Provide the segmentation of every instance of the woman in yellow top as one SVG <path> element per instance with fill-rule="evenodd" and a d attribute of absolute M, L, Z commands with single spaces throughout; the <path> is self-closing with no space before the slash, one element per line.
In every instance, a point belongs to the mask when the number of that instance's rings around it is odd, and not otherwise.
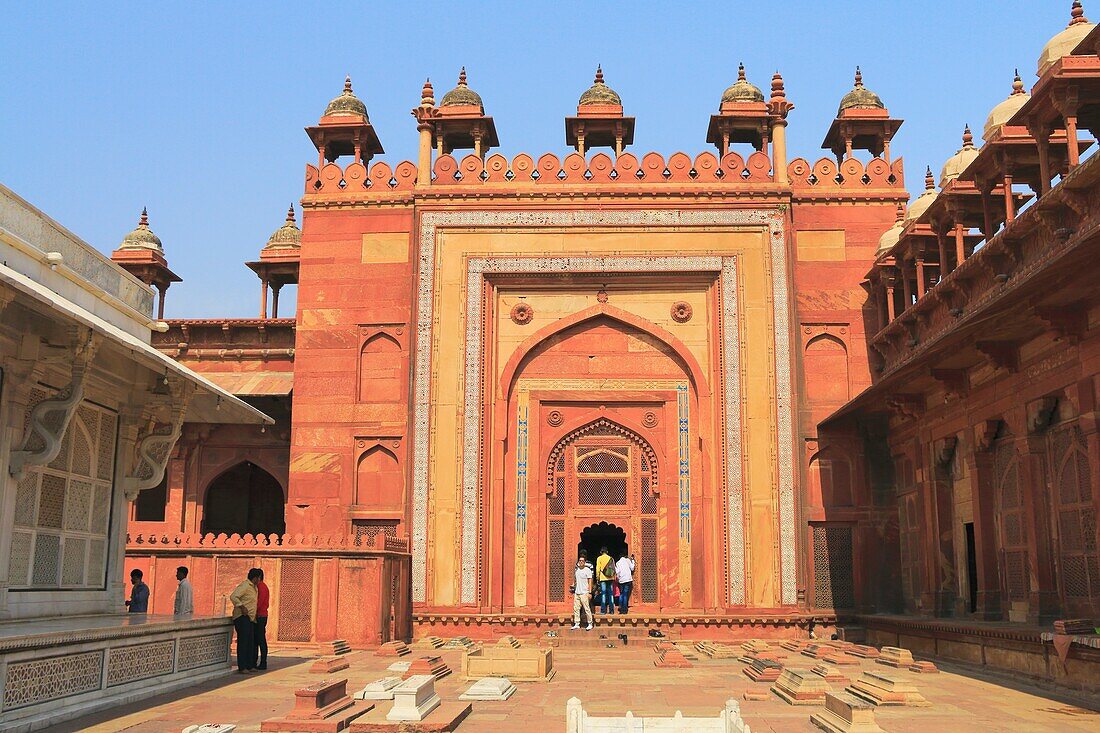
<path fill-rule="evenodd" d="M 232 607 L 232 617 L 237 636 L 237 646 L 236 650 L 238 674 L 253 674 L 256 660 L 256 653 L 253 630 L 256 617 L 258 595 L 256 586 L 261 574 L 257 568 L 251 568 L 248 573 L 247 579 L 239 584 L 232 592 L 229 597 Z"/>
<path fill-rule="evenodd" d="M 600 601 L 601 607 L 601 615 L 614 614 L 613 584 L 616 577 L 615 564 L 606 547 L 602 547 L 596 561 L 596 577 L 600 583 L 601 597 Z"/>

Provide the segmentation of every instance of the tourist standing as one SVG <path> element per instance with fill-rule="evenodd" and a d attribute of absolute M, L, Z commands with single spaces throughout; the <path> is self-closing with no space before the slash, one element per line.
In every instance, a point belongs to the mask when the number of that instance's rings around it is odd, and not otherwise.
<path fill-rule="evenodd" d="M 580 628 L 582 611 L 586 614 L 588 622 L 586 629 L 590 631 L 593 627 L 593 617 L 590 599 L 593 588 L 593 572 L 583 555 L 578 558 L 575 570 L 575 580 L 572 590 L 574 597 L 574 622 L 572 629 L 576 630 Z"/>
<path fill-rule="evenodd" d="M 613 584 L 616 575 L 614 562 L 606 547 L 602 547 L 596 561 L 596 577 L 600 584 L 601 598 L 600 603 L 601 615 L 614 614 Z"/>
<path fill-rule="evenodd" d="M 264 574 L 262 569 L 257 569 L 259 573 L 258 581 L 256 586 L 257 592 L 257 605 L 255 625 L 255 644 L 259 658 L 255 668 L 259 670 L 267 670 L 268 647 L 266 637 L 266 628 L 268 620 L 268 611 L 270 599 L 270 591 L 264 580 Z"/>
<path fill-rule="evenodd" d="M 149 588 L 143 581 L 143 572 L 139 569 L 135 569 L 131 571 L 130 578 L 132 585 L 131 595 L 130 600 L 126 601 L 129 613 L 148 613 Z"/>
<path fill-rule="evenodd" d="M 176 573 L 176 577 L 178 581 L 178 585 L 174 601 L 174 614 L 178 616 L 181 615 L 191 615 L 193 612 L 193 594 L 191 585 L 188 577 L 189 571 L 186 566 L 178 566 Z"/>
<path fill-rule="evenodd" d="M 253 568 L 248 571 L 247 579 L 239 584 L 229 596 L 232 606 L 232 618 L 237 637 L 236 654 L 239 674 L 252 674 L 255 661 L 254 625 L 256 620 L 257 600 L 256 584 L 259 579 L 260 570 Z"/>
<path fill-rule="evenodd" d="M 619 614 L 626 614 L 629 609 L 629 601 L 633 585 L 633 574 L 635 567 L 635 561 L 633 553 L 629 558 L 624 555 L 618 559 L 615 565 L 616 574 L 620 590 L 619 605 Z"/>

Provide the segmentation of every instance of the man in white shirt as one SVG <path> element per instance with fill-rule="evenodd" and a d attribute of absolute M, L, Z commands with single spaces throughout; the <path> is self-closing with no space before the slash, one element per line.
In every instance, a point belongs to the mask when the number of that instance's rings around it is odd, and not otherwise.
<path fill-rule="evenodd" d="M 635 561 L 634 556 L 632 553 L 629 558 L 624 555 L 619 558 L 615 564 L 615 569 L 620 590 L 620 597 L 619 614 L 627 614 L 629 607 L 629 600 L 633 585 L 633 572 L 635 568 Z"/>
<path fill-rule="evenodd" d="M 179 582 L 174 601 L 174 615 L 191 615 L 193 612 L 193 594 L 191 585 L 188 579 L 188 568 L 185 566 L 178 566 L 176 573 L 176 577 Z"/>
<path fill-rule="evenodd" d="M 590 603 L 590 599 L 592 591 L 594 574 L 592 569 L 587 564 L 586 560 L 583 556 L 578 559 L 575 569 L 575 580 L 572 590 L 574 597 L 574 622 L 572 629 L 580 629 L 582 608 L 588 620 L 586 631 L 593 628 L 592 622 L 593 618 Z"/>

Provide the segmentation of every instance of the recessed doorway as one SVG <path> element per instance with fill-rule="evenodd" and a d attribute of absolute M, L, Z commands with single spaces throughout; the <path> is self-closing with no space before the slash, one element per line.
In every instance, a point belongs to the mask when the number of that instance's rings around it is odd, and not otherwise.
<path fill-rule="evenodd" d="M 601 548 L 606 548 L 611 556 L 616 559 L 628 554 L 628 544 L 625 530 L 613 524 L 606 522 L 599 522 L 586 527 L 581 531 L 579 541 L 577 545 L 578 558 L 582 550 L 586 552 L 586 556 L 593 565 L 600 552 Z"/>

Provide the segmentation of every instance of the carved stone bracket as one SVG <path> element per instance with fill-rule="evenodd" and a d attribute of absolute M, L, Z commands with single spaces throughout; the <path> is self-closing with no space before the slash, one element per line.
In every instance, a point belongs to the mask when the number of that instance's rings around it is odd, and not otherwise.
<path fill-rule="evenodd" d="M 996 368 L 1004 369 L 1012 373 L 1018 372 L 1019 366 L 1019 354 L 1017 346 L 1013 342 L 1001 341 L 979 341 L 974 344 L 978 351 L 987 356 Z"/>
<path fill-rule="evenodd" d="M 1073 344 L 1079 343 L 1088 330 L 1088 308 L 1086 303 L 1077 303 L 1069 305 L 1047 308 L 1036 308 L 1035 313 L 1056 335 L 1058 340 L 1066 339 Z"/>
<path fill-rule="evenodd" d="M 988 451 L 992 446 L 999 432 L 1003 421 L 999 419 L 988 419 L 980 422 L 974 426 L 975 448 L 981 451 Z"/>
<path fill-rule="evenodd" d="M 1029 433 L 1037 433 L 1043 431 L 1051 424 L 1058 404 L 1058 399 L 1054 396 L 1045 396 L 1028 404 L 1026 408 L 1027 425 Z"/>
<path fill-rule="evenodd" d="M 175 384 L 170 387 L 171 399 L 169 406 L 170 417 L 167 423 L 154 423 L 153 427 L 138 438 L 134 450 L 134 469 L 124 478 L 123 487 L 125 496 L 128 501 L 134 501 L 141 491 L 156 487 L 163 478 L 172 450 L 181 434 L 187 406 L 194 392 L 195 386 L 188 382 Z"/>
<path fill-rule="evenodd" d="M 925 406 L 922 398 L 916 395 L 904 394 L 894 394 L 886 397 L 885 402 L 887 407 L 896 414 L 905 418 L 918 418 L 923 414 Z"/>
<path fill-rule="evenodd" d="M 101 337 L 86 328 L 74 328 L 72 332 L 72 368 L 70 382 L 57 395 L 41 401 L 32 409 L 23 438 L 18 448 L 12 451 L 9 464 L 9 473 L 18 480 L 22 477 L 28 466 L 48 464 L 55 459 L 60 451 L 64 434 L 83 397 L 87 371 L 101 343 Z"/>
<path fill-rule="evenodd" d="M 950 436 L 941 439 L 934 442 L 933 449 L 934 458 L 939 465 L 948 465 L 953 461 L 958 442 L 958 438 L 954 436 Z"/>
<path fill-rule="evenodd" d="M 950 369 L 932 368 L 930 371 L 931 376 L 942 384 L 948 394 L 958 398 L 966 396 L 969 388 L 967 371 L 960 369 Z"/>

